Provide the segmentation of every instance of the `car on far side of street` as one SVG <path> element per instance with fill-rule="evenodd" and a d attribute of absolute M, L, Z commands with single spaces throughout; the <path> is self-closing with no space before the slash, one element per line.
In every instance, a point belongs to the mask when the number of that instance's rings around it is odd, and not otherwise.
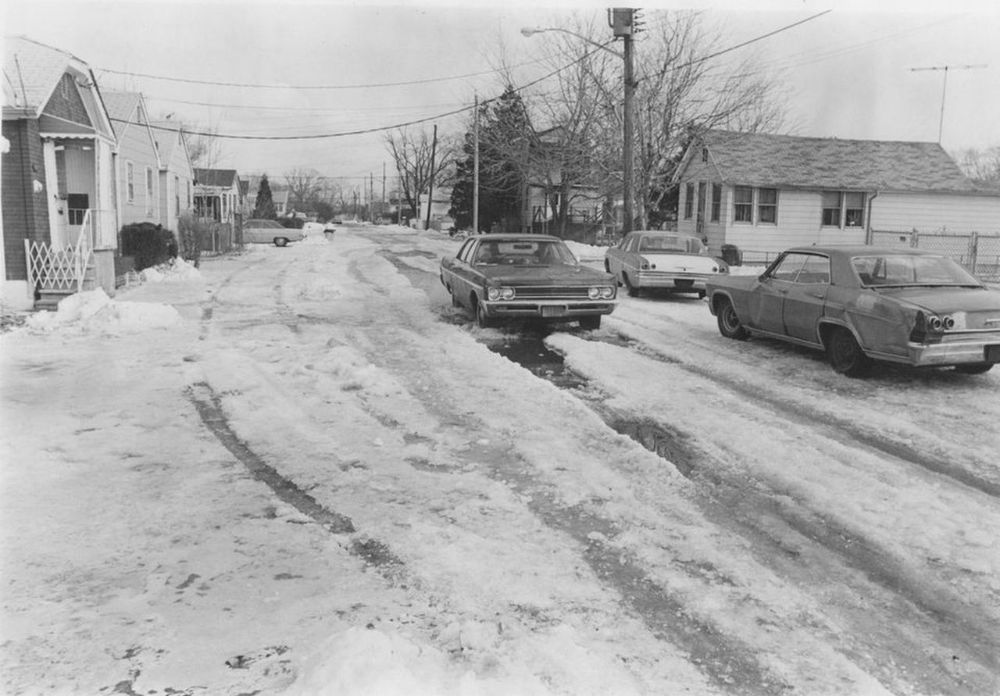
<path fill-rule="evenodd" d="M 629 232 L 617 245 L 608 248 L 605 254 L 605 270 L 613 275 L 624 286 L 631 297 L 636 297 L 645 289 L 657 289 L 672 293 L 697 293 L 700 297 L 704 296 L 706 280 L 728 272 L 728 265 L 722 260 L 711 256 L 701 239 L 694 236 L 675 232 L 651 230 Z"/>
<path fill-rule="evenodd" d="M 865 375 L 873 359 L 919 367 L 949 367 L 966 374 L 984 373 L 1000 361 L 1000 292 L 983 284 L 948 256 L 909 248 L 881 248 L 857 245 L 853 246 L 810 246 L 787 249 L 760 276 L 720 276 L 707 283 L 708 303 L 722 336 L 739 340 L 758 335 L 825 351 L 834 370 L 848 376 Z"/>
<path fill-rule="evenodd" d="M 503 319 L 539 319 L 549 322 L 563 322 L 577 320 L 583 329 L 598 329 L 603 316 L 615 310 L 617 285 L 613 277 L 598 270 L 581 265 L 566 244 L 558 237 L 538 234 L 479 234 L 466 239 L 455 256 L 443 258 L 440 265 L 440 279 L 450 294 L 453 306 L 464 306 L 473 313 L 480 327 L 488 327 Z"/>
<path fill-rule="evenodd" d="M 265 219 L 250 219 L 243 223 L 243 243 L 273 244 L 280 247 L 286 246 L 290 242 L 302 240 L 305 235 L 302 229 L 284 227 L 276 221 Z"/>

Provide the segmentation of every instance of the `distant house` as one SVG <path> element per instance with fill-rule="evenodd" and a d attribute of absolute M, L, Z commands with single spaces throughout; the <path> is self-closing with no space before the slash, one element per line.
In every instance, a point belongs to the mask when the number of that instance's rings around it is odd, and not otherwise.
<path fill-rule="evenodd" d="M 160 224 L 178 234 L 178 220 L 183 213 L 193 210 L 195 172 L 182 131 L 178 124 L 167 121 L 150 123 L 160 154 L 159 195 L 161 203 Z"/>
<path fill-rule="evenodd" d="M 869 243 L 878 233 L 946 230 L 955 234 L 1000 233 L 1000 195 L 975 186 L 937 143 L 856 140 L 741 133 L 712 130 L 693 140 L 685 153 L 674 180 L 679 184 L 678 230 L 704 237 L 712 251 L 719 254 L 723 244 L 731 244 L 755 254 L 771 255 L 791 245 Z"/>
<path fill-rule="evenodd" d="M 110 294 L 115 290 L 114 258 L 117 245 L 117 218 L 113 153 L 117 138 L 91 68 L 84 61 L 69 53 L 21 36 L 5 37 L 2 124 L 3 137 L 11 144 L 2 161 L 2 216 L 4 295 L 12 300 L 35 299 L 51 304 L 61 296 L 88 287 L 100 286 Z"/>
<path fill-rule="evenodd" d="M 226 251 L 231 248 L 238 238 L 238 233 L 242 224 L 242 189 L 237 171 L 232 169 L 217 169 L 195 168 L 194 173 L 195 177 L 194 196 L 194 208 L 196 216 L 203 221 L 211 223 L 212 232 L 203 240 L 203 250 L 217 252 Z"/>
<path fill-rule="evenodd" d="M 435 189 L 433 193 L 434 197 L 430 210 L 430 228 L 441 231 L 447 231 L 455 225 L 455 221 L 450 215 L 452 189 L 448 188 Z M 409 223 L 419 229 L 424 229 L 427 223 L 428 209 L 428 194 L 419 194 L 418 199 L 418 205 L 417 218 Z"/>

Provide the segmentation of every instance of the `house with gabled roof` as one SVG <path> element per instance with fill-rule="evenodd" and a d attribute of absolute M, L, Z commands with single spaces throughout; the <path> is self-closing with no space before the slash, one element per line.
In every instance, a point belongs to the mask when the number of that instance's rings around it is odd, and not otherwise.
<path fill-rule="evenodd" d="M 178 123 L 167 121 L 159 121 L 150 123 L 160 156 L 159 195 L 161 203 L 160 224 L 178 234 L 178 221 L 181 215 L 193 209 L 194 203 L 194 186 L 195 178 L 194 169 L 183 133 Z"/>
<path fill-rule="evenodd" d="M 715 254 L 726 244 L 757 254 L 772 254 L 794 245 L 871 243 L 874 233 L 946 230 L 954 234 L 1000 233 L 1000 196 L 970 181 L 938 143 L 836 139 L 709 130 L 693 139 L 684 154 L 674 179 L 679 186 L 678 230 L 702 237 Z"/>
<path fill-rule="evenodd" d="M 211 234 L 207 236 L 203 242 L 203 250 L 217 252 L 229 250 L 238 238 L 237 233 L 242 225 L 242 189 L 237 171 L 233 169 L 196 168 L 194 172 L 195 176 L 194 197 L 194 209 L 197 217 L 211 225 Z"/>
<path fill-rule="evenodd" d="M 116 158 L 119 227 L 135 223 L 160 223 L 159 173 L 161 168 L 160 157 L 144 100 L 141 94 L 133 92 L 122 92 L 105 90 L 103 96 L 117 137 Z"/>
<path fill-rule="evenodd" d="M 5 37 L 2 124 L 3 137 L 11 144 L 2 161 L 2 187 L 4 297 L 24 297 L 54 302 L 61 295 L 79 291 L 86 286 L 101 286 L 110 294 L 114 292 L 114 257 L 117 246 L 117 213 L 115 203 L 114 158 L 116 136 L 92 70 L 85 62 L 70 53 L 21 36 Z"/>

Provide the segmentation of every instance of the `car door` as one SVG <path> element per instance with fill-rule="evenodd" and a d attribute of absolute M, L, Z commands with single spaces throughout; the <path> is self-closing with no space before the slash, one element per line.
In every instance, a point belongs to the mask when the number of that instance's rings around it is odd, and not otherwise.
<path fill-rule="evenodd" d="M 805 260 L 805 255 L 797 252 L 788 252 L 769 268 L 761 278 L 755 290 L 750 296 L 749 317 L 751 327 L 779 335 L 786 335 L 783 314 L 784 300 Z"/>
<path fill-rule="evenodd" d="M 785 334 L 790 337 L 815 343 L 820 343 L 817 327 L 819 320 L 824 314 L 826 299 L 830 283 L 830 262 L 827 256 L 819 254 L 806 254 L 803 263 L 793 281 L 788 285 L 782 306 L 782 313 Z"/>

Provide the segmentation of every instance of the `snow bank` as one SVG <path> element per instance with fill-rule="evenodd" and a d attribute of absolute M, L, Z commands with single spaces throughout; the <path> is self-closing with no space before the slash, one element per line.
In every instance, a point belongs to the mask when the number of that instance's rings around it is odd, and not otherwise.
<path fill-rule="evenodd" d="M 192 265 L 180 258 L 174 258 L 166 263 L 141 271 L 139 275 L 143 282 L 177 282 L 202 279 L 200 271 Z"/>
<path fill-rule="evenodd" d="M 605 257 L 605 253 L 608 247 L 589 245 L 569 240 L 565 240 L 566 244 L 579 261 L 584 262 L 603 261 Z"/>
<path fill-rule="evenodd" d="M 137 332 L 149 329 L 170 327 L 180 322 L 180 315 L 174 307 L 165 304 L 114 301 L 101 289 L 73 294 L 59 302 L 57 312 L 41 312 L 29 318 L 26 323 L 26 329 L 43 332 L 73 328 L 84 331 L 94 331 L 104 333 Z"/>

